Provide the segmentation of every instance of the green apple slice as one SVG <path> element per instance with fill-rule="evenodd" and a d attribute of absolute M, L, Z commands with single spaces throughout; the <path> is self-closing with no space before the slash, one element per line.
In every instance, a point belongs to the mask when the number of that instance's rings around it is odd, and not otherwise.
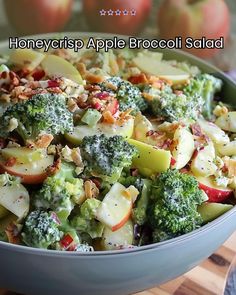
<path fill-rule="evenodd" d="M 198 122 L 203 132 L 216 144 L 224 144 L 229 142 L 229 138 L 227 134 L 220 128 L 215 124 L 202 119 L 199 119 Z"/>
<path fill-rule="evenodd" d="M 0 154 L 6 160 L 13 157 L 16 158 L 18 163 L 26 164 L 29 163 L 40 160 L 46 156 L 46 150 L 44 149 L 34 149 L 23 147 L 11 147 L 9 148 L 1 149 Z"/>
<path fill-rule="evenodd" d="M 136 66 L 143 72 L 160 77 L 161 78 L 169 80 L 173 82 L 173 84 L 181 84 L 186 82 L 190 77 L 189 73 L 186 72 L 163 61 L 161 61 L 157 59 L 155 59 L 150 56 L 140 55 L 142 56 L 138 56 L 135 58 L 133 60 Z"/>
<path fill-rule="evenodd" d="M 45 157 L 39 160 L 33 162 L 24 164 L 25 163 L 16 164 L 12 166 L 6 166 L 6 162 L 1 156 L 0 159 L 0 173 L 2 173 L 7 172 L 8 174 L 16 176 L 21 177 L 22 181 L 22 183 L 31 184 L 38 184 L 43 182 L 47 177 L 48 176 L 47 171 L 48 167 L 50 167 L 54 162 L 54 156 L 50 155 L 46 155 Z"/>
<path fill-rule="evenodd" d="M 37 67 L 38 67 L 45 57 L 45 55 L 44 54 L 34 50 L 28 49 L 15 49 L 11 54 L 9 59 L 9 63 L 11 63 L 25 69 L 29 69 L 27 70 L 32 71 Z"/>
<path fill-rule="evenodd" d="M 236 132 L 236 111 L 232 112 L 229 112 L 217 118 L 217 121 L 216 119 L 215 124 L 225 131 Z"/>
<path fill-rule="evenodd" d="M 96 215 L 97 220 L 98 220 L 113 231 L 116 231 L 122 227 L 127 221 L 130 217 L 132 209 L 133 204 L 133 200 L 138 196 L 139 192 L 135 187 L 131 186 L 128 188 L 119 183 L 115 183 L 111 188 L 104 198 L 97 210 Z"/>
<path fill-rule="evenodd" d="M 215 156 L 215 150 L 213 145 L 211 141 L 208 145 L 203 147 L 203 149 L 199 150 L 196 155 L 191 164 L 191 170 L 196 177 L 200 176 L 204 176 L 205 177 L 213 175 L 216 172 L 217 168 L 217 167 L 214 162 Z"/>
<path fill-rule="evenodd" d="M 114 232 L 109 227 L 105 227 L 102 238 L 102 240 L 101 244 L 102 250 L 116 250 L 120 248 L 122 246 L 127 246 L 132 245 L 134 238 L 134 226 L 132 220 L 129 219 L 120 229 Z"/>
<path fill-rule="evenodd" d="M 98 123 L 95 127 L 91 127 L 87 125 L 82 125 L 76 126 L 72 132 L 65 134 L 66 139 L 70 142 L 76 145 L 81 143 L 81 142 L 85 136 L 90 136 L 102 134 L 109 136 L 119 135 L 124 137 L 125 138 L 129 138 L 131 137 L 133 133 L 134 124 L 134 120 L 135 119 L 131 118 L 130 119 L 123 123 L 121 126 L 114 124 Z"/>
<path fill-rule="evenodd" d="M 176 146 L 174 148 L 172 153 L 173 157 L 176 161 L 173 167 L 173 168 L 180 169 L 184 167 L 190 160 L 193 154 L 195 149 L 194 144 L 194 140 L 193 136 L 186 128 L 180 127 L 175 131 L 174 136 L 174 142 L 176 142 Z"/>
<path fill-rule="evenodd" d="M 228 211 L 233 208 L 233 205 L 227 204 L 215 203 L 211 203 L 205 202 L 207 203 L 204 203 L 198 207 L 198 211 L 200 214 L 202 218 L 204 223 L 210 222 Z"/>
<path fill-rule="evenodd" d="M 221 155 L 226 156 L 236 156 L 236 140 L 232 141 L 228 143 L 226 143 L 222 145 L 218 145 L 217 148 L 218 151 Z"/>
<path fill-rule="evenodd" d="M 55 55 L 50 54 L 45 57 L 41 64 L 46 74 L 50 76 L 63 77 L 67 78 L 77 83 L 82 85 L 83 84 L 83 80 L 79 72 L 71 63 L 60 57 Z"/>
<path fill-rule="evenodd" d="M 171 154 L 170 151 L 167 151 L 162 149 L 158 149 L 155 147 L 139 141 L 132 139 L 128 139 L 128 142 L 133 145 L 137 148 L 139 152 L 139 156 L 133 160 L 133 166 L 137 168 L 145 168 L 150 170 L 154 173 L 157 173 L 165 171 L 170 167 L 171 158 Z"/>
<path fill-rule="evenodd" d="M 14 183 L 14 184 L 7 186 L 0 187 L 0 205 L 7 209 L 7 210 L 11 212 L 19 218 L 22 218 L 28 213 L 30 201 L 29 200 L 29 194 L 25 187 L 22 184 L 18 183 Z"/>

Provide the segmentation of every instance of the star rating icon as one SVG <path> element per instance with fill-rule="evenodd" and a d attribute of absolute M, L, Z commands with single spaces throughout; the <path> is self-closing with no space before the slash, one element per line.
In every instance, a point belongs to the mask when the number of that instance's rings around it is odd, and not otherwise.
<path fill-rule="evenodd" d="M 132 15 L 130 16 L 135 16 L 136 14 L 136 10 L 134 9 L 132 9 L 130 13 Z"/>
<path fill-rule="evenodd" d="M 106 14 L 106 12 L 103 8 L 101 11 L 100 9 L 100 14 L 101 16 L 105 16 Z"/>
<path fill-rule="evenodd" d="M 124 17 L 125 16 L 129 15 L 129 11 L 125 9 L 123 12 Z"/>
<path fill-rule="evenodd" d="M 109 11 L 108 9 L 108 16 L 113 16 L 114 12 L 111 8 Z"/>
<path fill-rule="evenodd" d="M 121 14 L 121 10 L 117 9 L 115 12 L 116 16 L 120 16 Z"/>

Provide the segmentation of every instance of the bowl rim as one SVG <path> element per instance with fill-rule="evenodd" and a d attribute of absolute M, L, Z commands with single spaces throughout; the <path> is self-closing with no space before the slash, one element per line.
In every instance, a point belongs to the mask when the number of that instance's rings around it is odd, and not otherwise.
<path fill-rule="evenodd" d="M 25 253 L 46 256 L 52 256 L 64 258 L 70 258 L 81 257 L 79 258 L 98 257 L 108 256 L 115 255 L 113 256 L 122 255 L 136 255 L 141 252 L 152 251 L 157 249 L 170 247 L 174 244 L 178 244 L 216 227 L 221 223 L 229 219 L 232 215 L 236 214 L 236 204 L 234 207 L 214 220 L 189 233 L 161 242 L 138 247 L 119 250 L 96 251 L 92 252 L 76 252 L 53 250 L 36 248 L 20 245 L 11 244 L 9 243 L 0 241 L 0 249 L 7 249 Z M 72 38 L 87 38 L 91 37 L 98 38 L 112 38 L 116 37 L 128 40 L 129 36 L 114 34 L 87 32 L 55 32 L 53 33 L 41 34 L 18 37 L 20 39 L 24 38 L 25 39 L 31 38 L 32 39 L 42 38 L 46 39 L 66 36 Z M 158 49 L 157 51 L 165 53 L 171 52 L 180 57 L 187 57 L 192 62 L 198 64 L 198 67 L 207 67 L 212 73 L 219 74 L 222 79 L 234 87 L 236 92 L 236 83 L 228 76 L 218 68 L 199 58 L 187 52 L 176 49 Z M 8 48 L 9 40 L 0 41 L 0 50 L 10 51 L 11 49 Z"/>

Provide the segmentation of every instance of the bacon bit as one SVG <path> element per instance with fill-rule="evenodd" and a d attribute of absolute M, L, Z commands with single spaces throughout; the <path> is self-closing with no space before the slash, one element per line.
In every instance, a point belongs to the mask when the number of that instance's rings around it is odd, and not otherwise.
<path fill-rule="evenodd" d="M 85 90 L 88 90 L 89 92 L 100 91 L 101 89 L 102 88 L 98 85 L 93 85 L 89 84 L 84 86 Z"/>
<path fill-rule="evenodd" d="M 101 100 L 108 100 L 110 98 L 110 94 L 107 92 L 98 92 L 100 93 L 96 93 L 95 96 L 95 97 L 100 99 Z"/>
<path fill-rule="evenodd" d="M 111 112 L 109 111 L 104 111 L 102 115 L 103 117 L 103 121 L 104 123 L 113 124 L 116 122 L 116 119 L 113 117 Z"/>
<path fill-rule="evenodd" d="M 101 187 L 101 181 L 100 180 L 96 178 L 92 178 L 91 180 L 97 187 L 99 190 Z"/>
<path fill-rule="evenodd" d="M 100 75 L 90 74 L 92 73 L 87 73 L 85 76 L 86 81 L 90 83 L 95 84 L 102 83 L 105 79 L 105 77 Z"/>
<path fill-rule="evenodd" d="M 40 148 L 47 148 L 51 143 L 54 138 L 51 134 L 43 134 L 42 136 L 41 134 L 35 143 L 30 143 L 33 144 L 35 147 Z"/>
<path fill-rule="evenodd" d="M 102 106 L 102 104 L 101 103 L 97 101 L 97 102 L 94 103 L 93 108 L 97 110 L 101 110 Z"/>
<path fill-rule="evenodd" d="M 84 185 L 85 195 L 86 199 L 95 198 L 99 195 L 99 190 L 95 183 L 91 180 L 86 180 L 88 181 L 85 181 Z"/>
<path fill-rule="evenodd" d="M 142 95 L 144 98 L 145 99 L 148 101 L 152 101 L 154 98 L 154 96 L 148 93 L 144 92 L 143 91 Z"/>
<path fill-rule="evenodd" d="M 143 73 L 141 73 L 141 74 L 129 77 L 128 81 L 132 83 L 133 84 L 148 84 L 148 80 L 145 74 Z"/>
<path fill-rule="evenodd" d="M 196 124 L 193 124 L 192 123 L 191 128 L 193 135 L 200 137 L 202 137 L 204 134 L 203 135 L 202 130 L 199 124 L 195 123 Z"/>
<path fill-rule="evenodd" d="M 224 165 L 221 170 L 222 170 L 223 173 L 227 173 L 228 172 L 228 168 L 226 164 L 224 164 Z"/>
<path fill-rule="evenodd" d="M 171 159 L 170 165 L 173 166 L 175 165 L 176 161 L 172 156 Z"/>
<path fill-rule="evenodd" d="M 9 76 L 11 80 L 11 84 L 14 86 L 18 86 L 20 84 L 19 77 L 17 77 L 16 73 L 15 73 L 12 71 L 10 71 L 9 74 Z"/>
<path fill-rule="evenodd" d="M 15 244 L 19 244 L 20 242 L 20 228 L 13 222 L 9 223 L 6 229 L 5 232 L 7 236 L 9 243 Z"/>
<path fill-rule="evenodd" d="M 55 80 L 49 80 L 48 83 L 48 87 L 51 88 L 55 88 L 60 86 L 60 85 L 59 81 Z"/>
<path fill-rule="evenodd" d="M 60 169 L 61 164 L 61 160 L 59 157 L 52 165 L 47 168 L 46 172 L 48 176 L 52 176 L 56 174 Z"/>
<path fill-rule="evenodd" d="M 32 73 L 32 77 L 33 77 L 35 81 L 38 81 L 42 79 L 45 75 L 45 71 L 41 69 L 37 70 L 36 70 Z"/>
<path fill-rule="evenodd" d="M 116 114 L 116 113 L 119 109 L 119 103 L 117 99 L 114 99 L 110 102 L 109 102 L 106 108 L 106 111 L 109 111 L 112 115 Z"/>
<path fill-rule="evenodd" d="M 161 148 L 162 149 L 169 150 L 170 149 L 171 151 L 171 147 L 173 143 L 173 140 L 172 140 L 168 138 L 169 139 L 164 140 L 163 144 L 160 146 L 157 145 L 157 147 Z"/>
<path fill-rule="evenodd" d="M 8 158 L 6 162 L 5 161 L 4 166 L 9 167 L 13 167 L 15 164 L 16 166 L 17 160 L 15 157 L 11 157 L 9 158 Z"/>
<path fill-rule="evenodd" d="M 76 64 L 76 67 L 79 72 L 82 76 L 83 78 L 85 76 L 87 72 L 86 65 L 83 63 L 80 62 Z"/>
<path fill-rule="evenodd" d="M 196 123 L 191 125 L 191 129 L 195 139 L 196 139 L 195 142 L 195 147 L 199 148 L 200 147 L 206 143 L 210 142 L 209 141 L 209 137 L 207 135 L 203 133 L 201 128 L 199 124 Z"/>
<path fill-rule="evenodd" d="M 16 72 L 16 73 L 20 78 L 24 78 L 28 76 L 30 73 L 29 69 L 25 68 L 24 68 Z"/>

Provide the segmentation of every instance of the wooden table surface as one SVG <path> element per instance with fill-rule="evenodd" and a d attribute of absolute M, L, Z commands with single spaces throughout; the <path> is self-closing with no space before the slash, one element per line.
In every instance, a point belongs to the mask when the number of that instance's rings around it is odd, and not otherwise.
<path fill-rule="evenodd" d="M 155 287 L 155 288 L 135 294 L 133 295 L 223 295 L 228 275 L 231 268 L 236 265 L 236 231 L 225 243 L 222 247 L 200 265 L 195 268 L 184 275 L 178 278 L 163 285 Z M 0 290 L 0 295 L 16 295 L 18 294 L 1 289 Z M 236 295 L 235 291 L 232 295 Z"/>

